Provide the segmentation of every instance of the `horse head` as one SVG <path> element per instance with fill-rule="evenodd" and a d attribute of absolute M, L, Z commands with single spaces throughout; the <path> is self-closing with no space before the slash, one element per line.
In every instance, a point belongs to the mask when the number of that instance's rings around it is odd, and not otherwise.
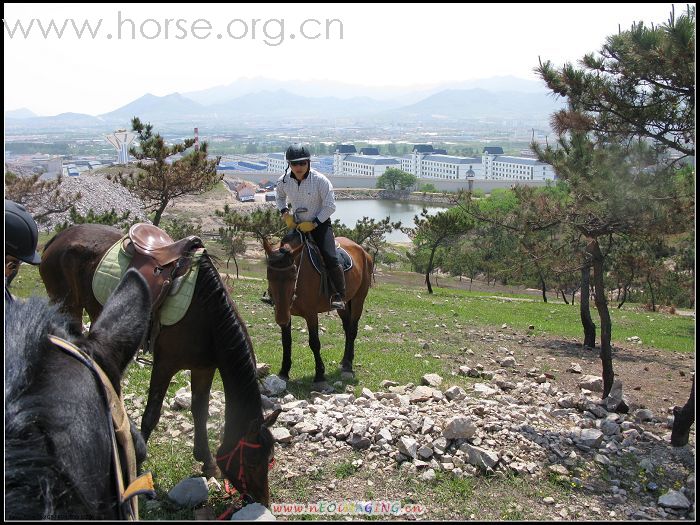
<path fill-rule="evenodd" d="M 222 444 L 217 454 L 217 463 L 225 478 L 230 480 L 243 499 L 248 502 L 255 501 L 269 507 L 269 489 L 268 472 L 274 462 L 274 440 L 269 429 L 275 422 L 282 409 L 278 409 L 262 420 L 258 419 L 251 422 L 247 430 L 229 452 Z"/>
<path fill-rule="evenodd" d="M 110 382 L 118 394 L 123 372 L 137 350 L 147 327 L 150 299 L 148 288 L 142 277 L 134 272 L 126 275 L 105 306 L 103 316 L 93 324 L 87 336 L 81 335 L 81 325 L 58 311 L 58 307 L 38 298 L 11 304 L 5 311 L 6 334 L 5 430 L 7 515 L 17 519 L 118 519 L 122 514 L 121 495 L 117 487 L 111 436 L 113 421 L 100 383 Z M 106 378 L 102 381 L 93 362 L 97 364 Z M 122 476 L 127 467 L 122 463 Z M 106 473 L 96 477 L 95 472 Z"/>
<path fill-rule="evenodd" d="M 279 249 L 273 250 L 267 241 L 263 243 L 267 256 L 267 270 L 268 292 L 274 303 L 275 315 L 275 320 L 278 325 L 283 326 L 287 325 L 291 319 L 291 306 L 295 298 L 296 286 L 296 281 L 298 274 L 298 269 L 294 261 L 295 256 L 302 245 L 295 243 L 295 235 L 289 234 L 281 241 Z"/>
<path fill-rule="evenodd" d="M 100 316 L 92 325 L 83 349 L 90 353 L 107 374 L 116 392 L 120 394 L 120 380 L 127 366 L 132 360 L 146 333 L 150 312 L 150 293 L 147 283 L 138 271 L 131 269 L 124 276 L 120 283 L 111 295 Z"/>

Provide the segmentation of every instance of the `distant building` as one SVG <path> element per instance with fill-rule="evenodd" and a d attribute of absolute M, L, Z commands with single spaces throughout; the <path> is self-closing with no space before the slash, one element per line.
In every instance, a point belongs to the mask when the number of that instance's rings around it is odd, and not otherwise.
<path fill-rule="evenodd" d="M 287 167 L 287 164 L 284 153 L 270 153 L 267 158 L 267 169 L 269 173 L 273 173 L 282 175 Z"/>
<path fill-rule="evenodd" d="M 374 155 L 343 155 L 336 153 L 340 158 L 334 163 L 334 176 L 356 176 L 379 177 L 390 167 L 400 168 L 401 164 L 399 160 L 393 157 Z M 337 172 L 335 169 L 337 165 Z"/>
<path fill-rule="evenodd" d="M 361 148 L 360 153 L 360 155 L 380 155 L 378 148 L 372 147 L 364 147 L 366 148 Z"/>
<path fill-rule="evenodd" d="M 556 179 L 552 166 L 532 158 L 503 155 L 502 147 L 493 146 L 485 147 L 481 157 L 463 157 L 447 154 L 445 149 L 437 149 L 429 144 L 415 144 L 411 153 L 398 157 L 381 155 L 377 148 L 362 148 L 359 153 L 353 144 L 341 144 L 336 149 L 333 159 L 333 177 L 379 177 L 390 167 L 400 169 L 422 179 L 451 180 L 484 180 L 543 181 Z M 283 174 L 287 164 L 283 153 L 273 153 L 268 155 L 268 172 Z"/>
<path fill-rule="evenodd" d="M 470 178 L 481 178 L 482 170 L 480 158 L 462 157 L 447 155 L 444 149 L 435 150 L 432 145 L 419 144 L 414 146 L 412 153 L 405 155 L 401 158 L 401 169 L 420 178 L 450 179 L 461 180 Z"/>
<path fill-rule="evenodd" d="M 534 159 L 530 158 L 507 156 L 493 152 L 497 150 L 503 151 L 502 148 L 485 148 L 482 156 L 483 174 L 485 179 L 500 180 L 528 180 L 537 181 L 552 180 L 556 179 L 554 170 L 552 166 Z"/>

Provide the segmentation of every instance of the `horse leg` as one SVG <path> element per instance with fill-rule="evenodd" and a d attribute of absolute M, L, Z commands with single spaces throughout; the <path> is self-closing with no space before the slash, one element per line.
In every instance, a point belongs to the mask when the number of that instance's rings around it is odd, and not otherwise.
<path fill-rule="evenodd" d="M 687 402 L 682 408 L 676 406 L 673 409 L 674 420 L 672 429 L 671 440 L 672 446 L 677 447 L 688 445 L 690 429 L 695 419 L 695 377 L 693 380 L 690 396 Z"/>
<path fill-rule="evenodd" d="M 292 342 L 291 327 L 291 318 L 289 322 L 286 326 L 280 326 L 282 339 L 283 353 L 282 365 L 278 376 L 285 381 L 289 381 L 289 372 L 292 364 L 291 355 Z"/>
<path fill-rule="evenodd" d="M 354 319 L 352 314 L 353 308 L 353 301 L 349 301 L 346 305 L 346 309 L 338 312 L 341 318 L 345 335 L 345 344 L 344 355 L 341 364 L 341 379 L 350 379 L 354 378 L 353 364 L 354 358 L 354 344 L 358 330 L 359 319 Z"/>
<path fill-rule="evenodd" d="M 177 370 L 162 365 L 160 361 L 155 358 L 151 376 L 146 407 L 143 414 L 141 424 L 141 432 L 145 442 L 147 442 L 151 433 L 159 421 L 161 413 L 161 409 L 170 381 Z"/>
<path fill-rule="evenodd" d="M 309 344 L 314 356 L 315 362 L 315 372 L 314 383 L 327 389 L 327 385 L 323 385 L 326 381 L 325 372 L 325 367 L 322 360 L 320 352 L 321 347 L 318 332 L 318 315 L 314 315 L 306 319 L 309 336 Z"/>
<path fill-rule="evenodd" d="M 212 383 L 216 368 L 204 368 L 202 369 L 192 369 L 191 374 L 192 405 L 191 409 L 194 425 L 194 449 L 193 453 L 196 460 L 204 463 L 203 468 L 203 474 L 206 478 L 215 477 L 221 477 L 221 473 L 218 468 L 209 448 L 207 429 L 209 398 Z"/>

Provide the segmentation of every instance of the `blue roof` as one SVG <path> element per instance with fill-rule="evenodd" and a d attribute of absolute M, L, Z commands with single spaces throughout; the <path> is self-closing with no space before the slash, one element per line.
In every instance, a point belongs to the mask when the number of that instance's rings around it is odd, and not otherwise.
<path fill-rule="evenodd" d="M 445 155 L 428 155 L 423 158 L 423 161 L 434 161 L 453 164 L 481 164 L 482 160 L 479 158 L 461 157 Z"/>
<path fill-rule="evenodd" d="M 484 147 L 483 152 L 484 153 L 496 155 L 502 155 L 504 152 L 502 148 L 503 147 Z"/>
<path fill-rule="evenodd" d="M 283 153 L 270 153 L 269 155 L 268 153 L 268 158 L 272 158 L 281 160 L 285 160 L 285 154 Z"/>
<path fill-rule="evenodd" d="M 434 150 L 432 145 L 424 144 L 415 144 L 412 151 L 416 151 L 420 153 L 432 153 Z"/>
<path fill-rule="evenodd" d="M 542 162 L 535 159 L 521 157 L 507 156 L 499 155 L 494 158 L 494 162 L 504 162 L 524 165 L 541 166 L 547 166 L 548 164 Z"/>
<path fill-rule="evenodd" d="M 396 164 L 400 164 L 400 161 L 397 159 L 389 157 L 375 156 L 369 156 L 351 155 L 343 159 L 347 161 L 373 165 Z"/>
<path fill-rule="evenodd" d="M 366 148 L 361 148 L 360 153 L 364 155 L 378 155 L 380 154 L 378 148 L 372 147 L 364 147 Z"/>
<path fill-rule="evenodd" d="M 337 150 L 338 153 L 357 153 L 357 151 L 354 145 L 350 145 L 340 144 L 342 145 L 338 145 Z"/>

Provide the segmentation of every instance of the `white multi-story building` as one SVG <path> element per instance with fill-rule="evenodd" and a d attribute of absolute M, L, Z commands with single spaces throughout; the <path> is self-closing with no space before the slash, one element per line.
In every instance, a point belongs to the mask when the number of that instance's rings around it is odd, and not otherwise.
<path fill-rule="evenodd" d="M 555 173 L 553 167 L 550 165 L 531 158 L 518 157 L 502 155 L 503 151 L 501 147 L 488 147 L 484 149 L 482 157 L 484 179 L 501 180 L 511 180 L 516 181 L 523 180 L 538 181 L 555 180 Z"/>
<path fill-rule="evenodd" d="M 446 154 L 445 150 L 436 150 L 430 145 L 416 145 L 411 153 L 401 157 L 401 169 L 420 178 L 448 179 L 459 180 L 483 178 L 482 173 L 482 159 L 478 158 L 451 156 Z"/>
<path fill-rule="evenodd" d="M 446 154 L 445 150 L 434 149 L 432 145 L 422 144 L 415 145 L 412 152 L 401 157 L 380 155 L 376 148 L 364 148 L 358 153 L 354 145 L 343 144 L 338 146 L 333 157 L 333 176 L 362 177 L 379 177 L 390 167 L 398 168 L 422 179 L 457 180 L 487 180 L 538 181 L 555 180 L 555 174 L 551 165 L 529 158 L 504 155 L 501 147 L 485 147 L 481 157 L 461 157 Z M 270 153 L 268 157 L 268 173 L 284 173 L 287 164 L 283 153 Z"/>
<path fill-rule="evenodd" d="M 287 162 L 284 153 L 270 153 L 267 157 L 268 164 L 267 165 L 267 169 L 268 173 L 280 174 L 280 175 L 284 173 L 287 166 Z"/>
<path fill-rule="evenodd" d="M 340 145 L 335 153 L 333 171 L 334 176 L 355 176 L 378 177 L 382 175 L 388 168 L 392 167 L 400 169 L 401 165 L 401 161 L 394 157 L 379 155 L 377 148 L 363 148 L 358 155 L 356 149 L 353 145 Z"/>

